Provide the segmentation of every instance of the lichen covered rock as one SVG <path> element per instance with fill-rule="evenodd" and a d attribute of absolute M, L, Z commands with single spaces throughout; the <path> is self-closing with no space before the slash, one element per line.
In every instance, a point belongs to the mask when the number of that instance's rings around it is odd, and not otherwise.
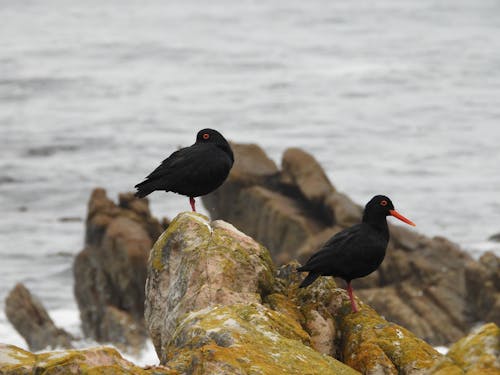
<path fill-rule="evenodd" d="M 429 374 L 440 363 L 442 368 L 453 368 L 453 364 L 444 360 L 442 355 L 429 345 L 404 328 L 388 321 L 379 316 L 374 310 L 365 305 L 358 313 L 341 314 L 344 310 L 340 310 L 336 316 L 339 322 L 342 335 L 342 356 L 345 363 L 365 374 L 398 374 L 402 375 L 423 374 Z"/>
<path fill-rule="evenodd" d="M 165 350 L 172 338 L 177 326 L 179 318 L 186 313 L 199 310 L 211 305 L 220 304 L 227 305 L 237 303 L 262 303 L 261 295 L 270 293 L 273 287 L 274 269 L 269 254 L 266 249 L 249 237 L 240 232 L 231 225 L 221 221 L 210 222 L 205 216 L 194 213 L 182 213 L 174 219 L 167 230 L 160 237 L 151 251 L 149 262 L 149 272 L 146 289 L 145 319 L 159 358 L 165 363 Z"/>
<path fill-rule="evenodd" d="M 468 336 L 460 340 L 451 346 L 447 356 L 463 370 L 466 375 L 487 375 L 500 374 L 500 329 L 495 323 L 490 323 L 482 326 Z"/>
<path fill-rule="evenodd" d="M 81 350 L 74 350 L 58 351 L 35 354 L 26 351 L 11 345 L 0 344 L 0 374 L 5 375 L 30 375 L 34 374 L 53 375 L 80 374 L 99 374 L 128 375 L 132 374 L 141 375 L 177 375 L 177 372 L 167 367 L 157 367 L 149 369 L 145 369 L 137 366 L 126 360 L 114 349 L 106 347 L 100 347 Z"/>
<path fill-rule="evenodd" d="M 168 364 L 182 373 L 209 374 L 296 374 L 353 375 L 358 373 L 354 370 L 329 356 L 323 355 L 309 347 L 310 343 L 309 335 L 304 331 L 298 322 L 284 314 L 274 311 L 259 304 L 235 304 L 227 306 L 210 307 L 190 314 L 183 319 L 175 333 L 168 348 Z"/>
<path fill-rule="evenodd" d="M 193 213 L 182 213 L 175 218 L 153 247 L 149 261 L 149 272 L 146 288 L 146 322 L 161 362 L 174 368 L 181 373 L 195 374 L 353 374 L 357 372 L 328 356 L 313 350 L 311 337 L 300 324 L 307 322 L 299 308 L 280 291 L 283 286 L 275 280 L 273 264 L 266 249 L 231 225 L 221 221 L 210 222 L 206 217 Z"/>

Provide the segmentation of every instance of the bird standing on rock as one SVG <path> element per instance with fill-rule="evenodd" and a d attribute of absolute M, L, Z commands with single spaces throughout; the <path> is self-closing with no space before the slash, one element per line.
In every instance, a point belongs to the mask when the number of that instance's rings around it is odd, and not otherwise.
<path fill-rule="evenodd" d="M 307 287 L 320 276 L 331 276 L 343 278 L 347 283 L 347 289 L 351 303 L 352 311 L 357 313 L 358 309 L 354 300 L 351 280 L 365 276 L 376 270 L 380 265 L 384 258 L 389 239 L 389 232 L 386 217 L 390 215 L 414 227 L 414 223 L 397 212 L 389 198 L 382 195 L 376 195 L 366 204 L 363 215 L 362 223 L 347 228 L 336 234 L 325 243 L 321 249 L 310 258 L 304 266 L 297 268 L 298 272 L 310 272 L 299 287 Z"/>
<path fill-rule="evenodd" d="M 195 197 L 205 195 L 217 189 L 226 179 L 234 162 L 233 152 L 228 142 L 218 131 L 206 128 L 198 132 L 196 142 L 191 146 L 180 149 L 174 152 L 166 159 L 142 182 L 136 185 L 137 191 L 135 196 L 142 198 L 157 190 L 170 191 L 183 195 L 188 196 L 192 210 L 196 213 L 195 204 Z"/>

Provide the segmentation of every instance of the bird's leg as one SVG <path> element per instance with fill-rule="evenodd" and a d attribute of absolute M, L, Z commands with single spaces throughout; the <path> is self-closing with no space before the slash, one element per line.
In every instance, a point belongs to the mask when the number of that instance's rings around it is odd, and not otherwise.
<path fill-rule="evenodd" d="M 191 197 L 189 197 L 190 204 L 193 212 L 196 212 L 195 205 L 195 198 Z"/>
<path fill-rule="evenodd" d="M 353 312 L 357 312 L 359 311 L 357 307 L 354 298 L 353 291 L 350 280 L 348 283 L 347 281 L 347 291 L 350 299 L 352 310 Z"/>

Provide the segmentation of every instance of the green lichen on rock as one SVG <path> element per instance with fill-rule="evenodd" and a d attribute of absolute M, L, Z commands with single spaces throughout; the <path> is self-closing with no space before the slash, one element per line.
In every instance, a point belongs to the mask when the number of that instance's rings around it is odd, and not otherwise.
<path fill-rule="evenodd" d="M 309 336 L 295 319 L 259 304 L 252 303 L 210 307 L 187 315 L 179 325 L 167 349 L 169 359 L 168 364 L 182 373 L 203 374 L 215 373 L 220 374 L 260 374 L 264 375 L 285 374 L 333 374 L 344 375 L 357 374 L 356 371 L 330 357 L 319 353 L 309 347 L 310 341 Z"/>
<path fill-rule="evenodd" d="M 364 306 L 360 312 L 337 316 L 342 334 L 342 351 L 344 362 L 366 374 L 374 374 L 381 371 L 385 374 L 428 374 L 437 364 L 442 362 L 443 356 L 429 345 L 404 328 L 393 323 L 388 322 L 381 317 L 371 308 Z"/>
<path fill-rule="evenodd" d="M 36 354 L 31 353 L 11 345 L 4 345 L 0 344 L 0 374 L 5 375 L 62 375 L 71 374 L 94 375 L 123 375 L 127 374 L 144 375 L 179 375 L 176 371 L 166 367 L 158 367 L 147 369 L 139 367 L 124 359 L 115 349 L 107 347 L 101 347 L 78 350 L 73 350 L 55 351 Z"/>
<path fill-rule="evenodd" d="M 21 374 L 28 374 L 33 367 L 36 360 L 36 356 L 29 352 L 12 345 L 0 344 L 0 374 L 10 374 L 14 375 Z"/>
<path fill-rule="evenodd" d="M 268 252 L 264 247 L 229 224 L 219 220 L 211 222 L 205 216 L 193 213 L 181 213 L 171 223 L 168 228 L 161 236 L 151 251 L 146 289 L 145 317 L 152 340 L 162 363 L 166 363 L 163 349 L 175 331 L 179 318 L 186 313 L 202 309 L 210 305 L 240 303 L 262 303 L 262 296 L 272 292 L 274 285 L 274 266 Z"/>
<path fill-rule="evenodd" d="M 500 329 L 495 323 L 489 323 L 481 327 L 471 334 L 452 345 L 446 356 L 463 369 L 465 374 L 470 375 L 481 375 L 500 374 Z"/>

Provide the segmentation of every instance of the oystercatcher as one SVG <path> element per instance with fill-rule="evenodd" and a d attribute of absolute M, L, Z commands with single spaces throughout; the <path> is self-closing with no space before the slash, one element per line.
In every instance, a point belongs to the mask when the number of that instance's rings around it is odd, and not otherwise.
<path fill-rule="evenodd" d="M 320 276 L 332 276 L 344 279 L 347 283 L 347 289 L 351 303 L 352 310 L 357 313 L 358 309 L 354 300 L 351 280 L 365 276 L 376 270 L 384 259 L 389 238 L 389 232 L 386 217 L 390 215 L 410 225 L 415 226 L 413 222 L 401 215 L 395 210 L 392 202 L 388 197 L 381 195 L 376 195 L 366 204 L 363 215 L 362 223 L 347 228 L 336 234 L 325 243 L 319 251 L 310 257 L 306 264 L 296 269 L 300 272 L 310 272 L 300 285 L 300 288 L 307 287 Z"/>
<path fill-rule="evenodd" d="M 226 179 L 234 162 L 234 155 L 228 142 L 218 131 L 211 129 L 204 129 L 198 132 L 195 143 L 191 146 L 180 149 L 174 152 L 157 167 L 144 181 L 136 185 L 137 191 L 135 195 L 141 199 L 154 191 L 171 191 L 183 195 L 188 196 L 192 210 L 196 213 L 195 204 L 195 197 L 205 195 L 217 189 Z"/>

